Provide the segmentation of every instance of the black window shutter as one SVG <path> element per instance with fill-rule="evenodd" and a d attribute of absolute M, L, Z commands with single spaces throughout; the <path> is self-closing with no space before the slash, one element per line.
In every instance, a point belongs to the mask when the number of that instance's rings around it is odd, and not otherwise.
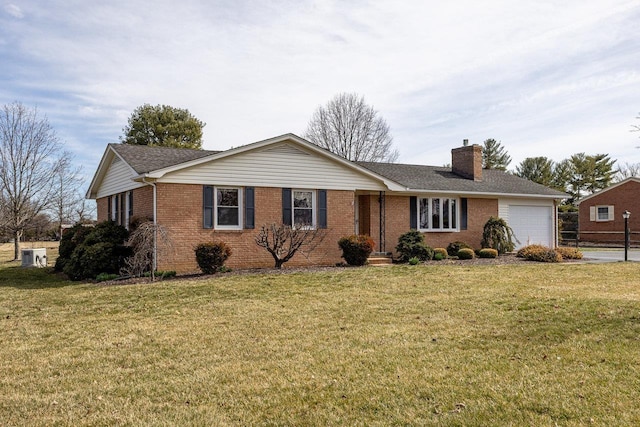
<path fill-rule="evenodd" d="M 244 198 L 245 196 L 244 205 L 244 229 L 255 229 L 255 206 L 254 187 L 244 187 Z"/>
<path fill-rule="evenodd" d="M 461 216 L 460 223 L 461 221 L 460 228 L 462 230 L 467 230 L 468 215 L 467 214 L 467 198 L 462 198 L 461 201 L 461 207 L 460 218 Z"/>
<path fill-rule="evenodd" d="M 282 188 L 282 204 L 283 224 L 291 226 L 293 222 L 292 219 L 292 199 L 291 188 Z"/>
<path fill-rule="evenodd" d="M 318 190 L 318 208 L 317 212 L 318 228 L 324 229 L 327 228 L 327 190 Z"/>
<path fill-rule="evenodd" d="M 213 228 L 213 186 L 203 186 L 203 228 Z"/>
<path fill-rule="evenodd" d="M 410 196 L 410 228 L 412 229 L 416 229 L 418 228 L 417 219 L 417 197 L 415 196 Z"/>
<path fill-rule="evenodd" d="M 112 212 L 112 198 L 113 197 L 109 196 L 107 198 L 107 205 L 108 203 L 107 210 L 107 220 L 111 221 L 113 217 Z"/>
<path fill-rule="evenodd" d="M 129 208 L 128 212 L 129 218 L 130 220 L 133 215 L 133 191 L 130 191 L 128 194 L 128 198 Z"/>

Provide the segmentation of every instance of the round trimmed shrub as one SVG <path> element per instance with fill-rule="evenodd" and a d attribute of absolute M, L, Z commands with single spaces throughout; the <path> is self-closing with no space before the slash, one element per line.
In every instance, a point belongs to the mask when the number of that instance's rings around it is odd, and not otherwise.
<path fill-rule="evenodd" d="M 232 253 L 231 249 L 225 242 L 219 241 L 221 242 L 215 242 L 201 243 L 194 248 L 197 263 L 199 267 L 204 274 L 214 274 L 224 266 L 224 263 Z"/>
<path fill-rule="evenodd" d="M 458 254 L 459 250 L 464 248 L 469 249 L 473 249 L 471 246 L 464 242 L 460 241 L 450 243 L 447 247 L 446 250 L 449 256 L 458 256 Z"/>
<path fill-rule="evenodd" d="M 498 252 L 496 249 L 488 248 L 484 248 L 479 250 L 478 254 L 479 258 L 497 258 L 498 256 Z"/>
<path fill-rule="evenodd" d="M 475 253 L 473 249 L 469 248 L 463 248 L 459 250 L 457 255 L 460 260 L 467 260 L 474 259 L 475 257 Z"/>
<path fill-rule="evenodd" d="M 437 260 L 442 260 L 447 258 L 448 257 L 448 253 L 446 249 L 444 248 L 434 248 L 434 259 L 440 255 L 439 259 Z"/>
<path fill-rule="evenodd" d="M 366 264 L 369 256 L 372 252 L 376 243 L 367 235 L 352 235 L 350 236 L 341 238 L 338 242 L 339 247 L 342 249 L 342 256 L 349 265 L 356 266 L 361 266 Z"/>
<path fill-rule="evenodd" d="M 408 262 L 411 258 L 416 257 L 421 261 L 432 260 L 434 252 L 433 249 L 425 244 L 423 234 L 416 230 L 410 230 L 399 237 L 398 245 L 396 246 L 396 250 L 399 254 L 399 262 Z"/>

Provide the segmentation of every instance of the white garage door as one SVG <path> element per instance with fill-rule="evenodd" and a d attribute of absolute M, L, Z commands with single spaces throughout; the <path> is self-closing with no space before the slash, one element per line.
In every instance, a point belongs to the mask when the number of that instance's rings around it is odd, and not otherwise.
<path fill-rule="evenodd" d="M 552 207 L 539 206 L 509 205 L 509 224 L 519 242 L 516 242 L 516 249 L 531 244 L 539 244 L 551 247 L 553 246 L 553 220 L 552 215 L 553 211 Z"/>

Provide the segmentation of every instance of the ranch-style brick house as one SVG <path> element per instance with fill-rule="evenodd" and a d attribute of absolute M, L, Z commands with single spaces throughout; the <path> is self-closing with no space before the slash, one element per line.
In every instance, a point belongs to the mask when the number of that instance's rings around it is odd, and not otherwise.
<path fill-rule="evenodd" d="M 631 241 L 637 235 L 640 218 L 640 177 L 631 177 L 583 198 L 579 203 L 579 232 L 580 240 L 595 243 L 613 243 L 624 244 L 624 233 L 625 229 L 623 213 L 628 210 L 631 214 L 628 220 L 628 224 L 631 231 Z"/>
<path fill-rule="evenodd" d="M 461 241 L 480 248 L 483 226 L 491 215 L 504 218 L 514 230 L 520 246 L 533 243 L 556 247 L 557 231 L 557 205 L 565 194 L 501 171 L 482 169 L 482 150 L 478 144 L 452 149 L 452 167 L 348 161 L 293 134 L 287 134 L 224 151 L 211 151 L 113 144 L 107 146 L 86 196 L 97 201 L 98 222 L 110 219 L 126 226 L 135 218 L 150 218 L 169 232 L 173 246 L 171 253 L 158 258 L 158 269 L 186 272 L 198 270 L 193 249 L 198 243 L 222 240 L 234 250 L 226 265 L 234 268 L 273 267 L 273 259 L 269 253 L 256 245 L 255 238 L 263 224 L 301 224 L 327 229 L 327 234 L 322 243 L 307 257 L 299 253 L 286 265 L 332 265 L 343 260 L 337 242 L 341 237 L 353 234 L 368 234 L 373 238 L 378 252 L 394 252 L 400 235 L 414 228 L 424 233 L 427 244 L 433 247 L 446 247 L 450 242 Z"/>

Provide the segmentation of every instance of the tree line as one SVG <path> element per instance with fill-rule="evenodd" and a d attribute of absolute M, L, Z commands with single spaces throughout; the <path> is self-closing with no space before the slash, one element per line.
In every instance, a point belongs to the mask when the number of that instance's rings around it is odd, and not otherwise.
<path fill-rule="evenodd" d="M 640 176 L 640 164 L 634 164 L 626 163 L 616 166 L 616 160 L 610 158 L 609 154 L 587 154 L 582 152 L 574 154 L 568 158 L 558 162 L 544 156 L 530 157 L 526 158 L 516 166 L 512 173 L 518 176 L 560 191 L 565 192 L 571 196 L 564 204 L 574 206 L 584 197 L 629 177 Z M 511 159 L 504 147 L 493 139 L 489 139 L 483 142 L 483 168 L 507 171 Z"/>

